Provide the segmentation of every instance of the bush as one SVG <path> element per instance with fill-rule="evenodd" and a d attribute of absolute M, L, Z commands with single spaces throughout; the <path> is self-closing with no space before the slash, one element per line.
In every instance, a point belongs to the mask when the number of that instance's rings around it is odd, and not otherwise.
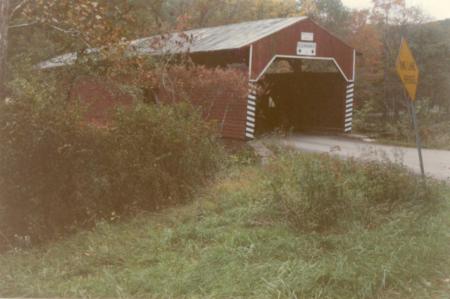
<path fill-rule="evenodd" d="M 359 162 L 352 160 L 342 160 L 325 155 L 298 154 L 289 152 L 281 154 L 281 158 L 272 163 L 266 182 L 272 191 L 268 199 L 272 203 L 268 205 L 272 210 L 277 212 L 276 218 L 286 219 L 293 228 L 303 232 L 312 232 L 341 231 L 358 222 L 364 227 L 371 227 L 380 225 L 380 215 L 389 215 L 402 210 L 406 205 L 433 206 L 440 198 L 435 183 L 431 182 L 424 183 L 421 178 L 402 166 L 391 162 Z"/>
<path fill-rule="evenodd" d="M 397 144 L 405 146 L 416 146 L 415 134 L 410 113 L 409 108 L 399 112 L 396 118 L 392 118 L 383 117 L 382 113 L 377 112 L 374 101 L 367 101 L 360 109 L 355 112 L 354 127 L 355 131 L 363 134 L 367 134 L 372 137 L 384 142 Z M 437 107 L 433 107 L 431 101 L 426 98 L 416 102 L 416 110 L 422 144 L 425 147 L 450 150 L 450 138 L 448 132 L 450 125 L 448 114 Z"/>
<path fill-rule="evenodd" d="M 344 186 L 341 179 L 343 163 L 326 155 L 312 157 L 305 155 L 297 155 L 289 154 L 282 157 L 272 170 L 270 176 L 270 182 L 273 192 L 275 201 L 285 217 L 294 227 L 304 231 L 319 231 L 328 229 L 336 225 L 338 220 L 346 214 L 348 202 L 344 195 Z"/>
<path fill-rule="evenodd" d="M 0 231 L 12 242 L 13 236 L 30 237 L 33 243 L 44 241 L 89 225 L 99 219 L 109 219 L 141 209 L 158 209 L 167 205 L 180 203 L 188 199 L 194 189 L 206 181 L 218 168 L 222 151 L 215 141 L 215 131 L 187 104 L 180 104 L 169 107 L 142 105 L 126 111 L 118 111 L 108 127 L 100 128 L 85 124 L 77 111 L 69 111 L 63 104 L 32 101 L 18 101 L 0 106 Z"/>

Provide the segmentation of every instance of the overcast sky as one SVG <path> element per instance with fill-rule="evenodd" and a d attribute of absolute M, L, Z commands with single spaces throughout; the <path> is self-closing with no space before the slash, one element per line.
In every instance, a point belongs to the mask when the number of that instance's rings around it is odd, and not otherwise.
<path fill-rule="evenodd" d="M 421 7 L 426 13 L 428 15 L 434 19 L 440 20 L 443 19 L 450 18 L 450 0 L 406 0 L 408 6 L 412 6 L 412 5 Z M 371 6 L 371 0 L 342 0 L 345 5 L 352 8 L 367 8 Z"/>

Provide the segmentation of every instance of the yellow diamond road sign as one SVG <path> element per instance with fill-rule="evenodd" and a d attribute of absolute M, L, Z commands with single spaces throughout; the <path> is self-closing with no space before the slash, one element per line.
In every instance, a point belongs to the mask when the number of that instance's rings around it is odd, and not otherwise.
<path fill-rule="evenodd" d="M 404 38 L 401 44 L 400 51 L 399 55 L 397 59 L 396 66 L 397 72 L 400 77 L 411 100 L 415 102 L 418 82 L 419 80 L 419 71 L 415 60 L 406 40 Z"/>

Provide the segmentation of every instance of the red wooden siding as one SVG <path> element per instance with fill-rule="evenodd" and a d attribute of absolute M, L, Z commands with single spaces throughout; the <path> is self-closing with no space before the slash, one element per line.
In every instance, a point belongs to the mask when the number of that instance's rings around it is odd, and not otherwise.
<path fill-rule="evenodd" d="M 310 58 L 317 58 L 321 57 L 334 58 L 345 74 L 348 80 L 353 81 L 353 60 L 354 50 L 350 47 L 318 25 L 307 19 L 282 30 L 261 40 L 254 43 L 253 47 L 251 80 L 256 80 L 266 67 L 275 55 L 282 55 L 302 57 L 297 55 L 297 43 L 301 41 L 301 32 L 314 32 L 314 40 L 317 44 L 317 55 Z"/>

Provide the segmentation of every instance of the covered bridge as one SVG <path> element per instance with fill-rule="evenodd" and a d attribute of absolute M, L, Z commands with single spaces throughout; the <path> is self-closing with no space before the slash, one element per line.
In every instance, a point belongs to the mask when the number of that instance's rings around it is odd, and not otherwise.
<path fill-rule="evenodd" d="M 253 139 L 256 132 L 263 132 L 280 127 L 297 130 L 351 132 L 352 124 L 356 53 L 353 48 L 307 17 L 294 17 L 264 20 L 186 31 L 182 33 L 170 34 L 162 46 L 154 46 L 161 37 L 155 36 L 132 41 L 129 46 L 129 51 L 139 55 L 152 55 L 188 53 L 195 63 L 211 66 L 243 65 L 248 73 L 249 89 L 248 98 L 234 101 L 231 111 L 235 114 L 223 123 L 222 133 L 223 137 L 244 140 Z M 60 56 L 41 63 L 38 67 L 45 69 L 74 64 L 78 54 L 72 53 Z M 220 99 L 223 103 L 220 109 L 225 110 L 229 99 Z M 220 118 L 220 110 L 217 115 L 212 117 Z"/>

